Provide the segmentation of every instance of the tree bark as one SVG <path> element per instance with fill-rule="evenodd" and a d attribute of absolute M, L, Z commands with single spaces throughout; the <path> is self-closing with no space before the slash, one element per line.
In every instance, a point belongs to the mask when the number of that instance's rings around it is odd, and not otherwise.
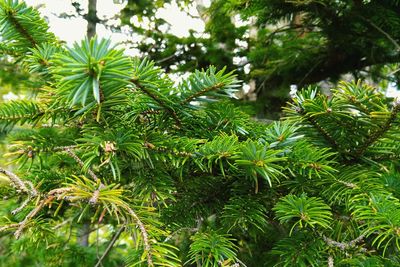
<path fill-rule="evenodd" d="M 85 19 L 87 20 L 87 35 L 88 39 L 90 39 L 94 37 L 96 33 L 96 25 L 99 21 L 99 20 L 97 16 L 97 0 L 89 0 L 88 5 L 88 13 Z"/>
<path fill-rule="evenodd" d="M 77 243 L 82 246 L 84 247 L 88 247 L 89 245 L 90 226 L 90 222 L 88 221 L 86 221 L 82 223 L 84 224 L 78 226 L 78 230 Z"/>

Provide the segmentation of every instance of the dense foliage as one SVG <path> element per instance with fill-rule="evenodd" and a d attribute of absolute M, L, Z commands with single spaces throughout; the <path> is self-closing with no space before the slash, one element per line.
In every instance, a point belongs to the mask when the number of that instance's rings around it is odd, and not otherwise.
<path fill-rule="evenodd" d="M 199 15 L 205 22 L 205 34 L 192 32 L 186 37 L 178 37 L 163 31 L 167 22 L 154 16 L 156 9 L 173 0 L 143 1 L 128 1 L 121 15 L 122 24 L 131 26 L 135 34 L 139 33 L 145 36 L 144 41 L 134 45 L 168 71 L 191 71 L 196 68 L 202 68 L 211 63 L 219 67 L 227 66 L 229 70 L 236 70 L 241 79 L 248 81 L 252 80 L 250 93 L 257 93 L 260 111 L 267 110 L 266 116 L 272 117 L 270 113 L 286 102 L 290 84 L 295 84 L 301 87 L 328 80 L 336 83 L 343 74 L 350 74 L 356 79 L 371 79 L 386 87 L 388 82 L 400 83 L 398 68 L 400 45 L 400 11 L 399 0 L 370 0 L 366 1 L 356 0 L 292 0 L 238 0 L 234 1 L 212 0 L 209 8 L 202 4 L 208 1 L 175 1 L 182 6 L 188 3 L 195 5 L 199 11 Z M 144 17 L 150 21 L 153 26 L 148 29 L 130 21 L 132 17 Z M 245 75 L 246 71 L 250 71 L 249 75 Z"/>
<path fill-rule="evenodd" d="M 233 74 L 211 67 L 207 70 L 196 71 L 177 85 L 149 60 L 130 59 L 106 40 L 85 40 L 70 47 L 61 46 L 35 10 L 16 0 L 0 0 L 0 25 L 2 46 L 13 51 L 11 56 L 39 78 L 40 89 L 34 98 L 5 102 L 0 107 L 1 130 L 8 133 L 9 142 L 7 158 L 10 164 L 8 169 L 0 167 L 1 222 L 0 227 L 0 265 L 5 266 L 122 266 L 344 266 L 399 266 L 400 232 L 399 117 L 400 101 L 389 102 L 375 89 L 359 83 L 341 83 L 328 98 L 313 87 L 297 92 L 285 110 L 284 120 L 267 125 L 258 123 L 230 102 L 240 84 Z"/>

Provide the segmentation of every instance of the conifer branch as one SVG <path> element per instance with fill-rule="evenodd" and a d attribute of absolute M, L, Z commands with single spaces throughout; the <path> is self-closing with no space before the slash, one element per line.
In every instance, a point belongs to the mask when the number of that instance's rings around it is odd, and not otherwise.
<path fill-rule="evenodd" d="M 208 92 L 220 89 L 221 88 L 226 85 L 223 83 L 218 83 L 214 85 L 209 87 L 205 88 L 202 90 L 188 97 L 181 102 L 181 104 L 186 104 L 193 100 L 194 99 L 207 93 Z"/>
<path fill-rule="evenodd" d="M 104 188 L 105 187 L 104 184 L 100 183 L 98 187 L 94 192 L 93 195 L 89 201 L 89 204 L 94 205 L 96 204 L 100 195 L 100 190 Z"/>
<path fill-rule="evenodd" d="M 387 154 L 375 156 L 370 157 L 372 160 L 377 161 L 395 160 L 399 160 L 400 158 L 400 153 L 396 154 L 389 154 L 389 155 Z"/>
<path fill-rule="evenodd" d="M 25 185 L 29 183 L 27 182 L 25 182 L 15 174 L 0 167 L 0 173 L 2 173 L 6 175 L 14 185 L 16 188 L 28 194 L 33 197 L 37 196 L 38 195 L 38 191 L 34 188 L 33 184 L 30 183 L 29 185 L 30 189 Z"/>
<path fill-rule="evenodd" d="M 147 254 L 147 262 L 148 266 L 154 266 L 153 264 L 151 252 L 151 248 L 147 231 L 144 225 L 137 214 L 135 213 L 133 209 L 131 209 L 128 205 L 127 210 L 129 213 L 134 219 L 139 227 L 139 228 L 141 232 L 144 244 L 144 249 Z"/>
<path fill-rule="evenodd" d="M 4 44 L 5 43 L 0 43 L 0 48 L 1 54 L 5 54 L 17 57 L 21 55 L 15 47 L 10 47 Z"/>
<path fill-rule="evenodd" d="M 174 120 L 177 126 L 180 127 L 182 123 L 181 122 L 176 113 L 173 109 L 167 106 L 164 101 L 160 99 L 150 91 L 143 86 L 137 79 L 131 79 L 131 82 L 144 93 L 150 97 L 155 101 L 169 113 Z"/>
<path fill-rule="evenodd" d="M 331 147 L 340 152 L 341 150 L 340 146 L 339 145 L 336 141 L 326 130 L 322 128 L 318 122 L 311 116 L 310 116 L 302 109 L 297 109 L 299 110 L 295 110 L 301 115 L 304 116 L 307 120 L 314 128 L 318 130 L 318 131 L 331 146 Z"/>
<path fill-rule="evenodd" d="M 194 154 L 189 152 L 183 151 L 175 151 L 171 150 L 166 147 L 157 147 L 153 144 L 148 142 L 145 142 L 144 145 L 144 147 L 154 151 L 164 153 L 168 153 L 175 156 L 188 157 L 193 157 L 194 155 Z"/>
<path fill-rule="evenodd" d="M 2 232 L 12 228 L 16 228 L 20 225 L 17 223 L 13 223 L 15 224 L 4 225 L 6 226 L 0 227 L 0 232 Z"/>
<path fill-rule="evenodd" d="M 18 228 L 15 232 L 14 235 L 16 239 L 19 239 L 20 235 L 21 237 L 22 232 L 25 228 L 30 219 L 34 217 L 38 214 L 38 212 L 42 210 L 43 207 L 48 203 L 52 201 L 55 197 L 56 196 L 50 196 L 45 199 L 44 199 L 27 215 L 24 220 L 19 223 L 19 227 Z"/>
<path fill-rule="evenodd" d="M 0 120 L 5 120 L 3 121 L 7 120 L 9 121 L 14 120 L 18 121 L 19 120 L 26 119 L 30 119 L 32 118 L 32 114 L 21 114 L 17 115 L 9 115 L 11 116 L 0 115 Z M 38 114 L 34 114 L 39 116 L 44 114 L 44 112 L 39 112 Z"/>
<path fill-rule="evenodd" d="M 12 215 L 14 215 L 18 213 L 26 207 L 31 200 L 31 199 L 29 196 L 20 206 L 12 211 L 11 212 Z"/>
<path fill-rule="evenodd" d="M 24 220 L 19 223 L 18 224 L 18 228 L 15 232 L 14 235 L 16 239 L 19 239 L 29 220 L 36 216 L 43 208 L 44 206 L 52 201 L 57 197 L 71 190 L 70 188 L 57 188 L 59 189 L 54 189 L 50 191 L 47 195 L 47 198 L 41 200 L 37 206 L 32 210 L 28 213 L 28 214 L 24 219 Z"/>
<path fill-rule="evenodd" d="M 0 109 L 0 120 L 3 127 L 12 126 L 18 123 L 22 124 L 26 122 L 34 122 L 41 118 L 41 116 L 45 115 L 46 111 L 44 110 L 42 105 L 34 101 L 19 100 L 15 100 L 7 103 L 3 103 Z"/>
<path fill-rule="evenodd" d="M 72 191 L 72 188 L 64 187 L 66 188 L 57 188 L 50 191 L 48 193 L 49 196 L 57 196 L 57 197 L 65 193 Z"/>
<path fill-rule="evenodd" d="M 68 147 L 64 147 L 64 151 L 66 151 L 78 164 L 82 169 L 84 166 L 84 162 L 71 150 L 71 146 L 66 146 Z M 99 181 L 99 179 L 95 173 L 90 169 L 92 168 L 88 168 L 87 171 L 88 173 L 95 182 Z"/>
<path fill-rule="evenodd" d="M 145 116 L 153 114 L 160 114 L 160 111 L 159 110 L 155 110 L 149 109 L 150 110 L 146 110 L 140 113 L 141 115 Z"/>
<path fill-rule="evenodd" d="M 307 116 L 307 120 L 319 131 L 326 140 L 330 143 L 333 148 L 339 151 L 340 150 L 340 146 L 339 145 L 336 141 L 326 130 L 322 128 L 316 120 L 310 116 Z"/>
<path fill-rule="evenodd" d="M 400 51 L 400 46 L 398 42 L 388 33 L 369 19 L 364 18 L 366 17 L 360 16 L 362 19 L 368 23 L 379 32 L 385 36 L 395 47 L 397 51 Z"/>
<path fill-rule="evenodd" d="M 364 235 L 360 235 L 360 236 L 348 242 L 341 242 L 335 241 L 325 236 L 323 236 L 323 238 L 327 245 L 332 247 L 336 247 L 343 251 L 353 247 L 358 243 L 362 242 L 365 236 Z"/>
<path fill-rule="evenodd" d="M 334 267 L 334 259 L 332 255 L 329 255 L 328 260 L 328 267 Z"/>
<path fill-rule="evenodd" d="M 94 205 L 97 203 L 101 189 L 104 188 L 104 184 L 103 184 L 98 177 L 92 170 L 89 166 L 87 170 L 87 171 L 94 181 L 98 182 L 100 181 L 100 182 L 97 189 L 93 192 L 93 195 L 89 201 L 89 204 Z M 84 166 L 84 162 L 70 149 L 75 147 L 76 146 L 67 146 L 62 148 L 66 151 L 79 165 L 82 169 Z"/>
<path fill-rule="evenodd" d="M 346 95 L 348 100 L 355 106 L 357 106 L 360 110 L 366 114 L 370 114 L 370 109 L 369 111 L 368 107 L 358 100 L 355 96 L 351 95 Z"/>
<path fill-rule="evenodd" d="M 349 182 L 344 181 L 337 179 L 336 180 L 337 182 L 346 186 L 349 188 L 354 189 L 358 187 L 356 184 Z"/>
<path fill-rule="evenodd" d="M 50 150 L 54 151 L 61 151 L 72 150 L 78 148 L 78 145 L 71 145 L 69 146 L 61 146 L 55 147 Z"/>
<path fill-rule="evenodd" d="M 19 22 L 15 17 L 13 11 L 11 10 L 10 9 L 7 13 L 9 19 L 11 23 L 20 34 L 31 43 L 32 47 L 35 47 L 37 44 L 33 37 Z"/>
<path fill-rule="evenodd" d="M 392 123 L 396 120 L 397 116 L 400 111 L 400 104 L 395 103 L 392 109 L 390 116 L 384 125 L 383 125 L 378 129 L 372 133 L 370 135 L 366 141 L 365 140 L 364 144 L 354 151 L 353 156 L 354 158 L 358 158 L 362 156 L 368 148 L 380 138 L 389 130 L 392 125 Z"/>

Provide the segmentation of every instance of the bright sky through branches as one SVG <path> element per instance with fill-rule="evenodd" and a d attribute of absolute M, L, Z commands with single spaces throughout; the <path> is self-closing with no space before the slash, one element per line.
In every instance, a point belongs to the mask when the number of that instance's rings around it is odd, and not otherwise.
<path fill-rule="evenodd" d="M 76 14 L 74 7 L 71 4 L 72 0 L 24 0 L 30 6 L 39 7 L 39 11 L 48 18 L 51 31 L 62 40 L 70 44 L 84 38 L 86 33 L 86 21 L 81 18 L 72 18 L 66 19 L 57 17 L 62 13 L 66 13 L 70 15 Z M 157 16 L 162 18 L 171 24 L 169 32 L 180 37 L 188 35 L 190 28 L 201 33 L 204 29 L 204 23 L 201 19 L 193 17 L 198 16 L 197 10 L 192 6 L 189 11 L 192 16 L 188 16 L 185 12 L 180 11 L 176 3 L 166 5 L 165 9 L 161 9 L 157 12 Z M 109 19 L 115 16 L 125 5 L 126 1 L 119 1 L 123 4 L 116 4 L 114 0 L 98 0 L 97 7 L 97 14 L 100 19 Z M 119 42 L 127 40 L 127 35 L 123 33 L 113 33 L 102 25 L 97 25 L 97 32 L 98 36 L 107 38 L 111 37 L 112 41 Z M 81 3 L 81 8 L 87 9 L 87 0 L 74 1 Z M 135 40 L 135 36 L 132 37 L 133 41 L 139 41 L 139 39 Z M 117 25 L 118 20 L 114 20 Z"/>

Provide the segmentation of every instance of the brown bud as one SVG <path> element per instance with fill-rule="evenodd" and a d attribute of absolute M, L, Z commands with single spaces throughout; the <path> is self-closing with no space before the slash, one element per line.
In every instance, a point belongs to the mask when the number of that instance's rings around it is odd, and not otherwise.
<path fill-rule="evenodd" d="M 107 152 L 112 152 L 116 150 L 115 145 L 115 143 L 113 142 L 107 141 L 105 144 L 104 151 Z"/>
<path fill-rule="evenodd" d="M 148 142 L 145 142 L 144 145 L 146 148 L 154 149 L 156 147 L 154 145 Z"/>

